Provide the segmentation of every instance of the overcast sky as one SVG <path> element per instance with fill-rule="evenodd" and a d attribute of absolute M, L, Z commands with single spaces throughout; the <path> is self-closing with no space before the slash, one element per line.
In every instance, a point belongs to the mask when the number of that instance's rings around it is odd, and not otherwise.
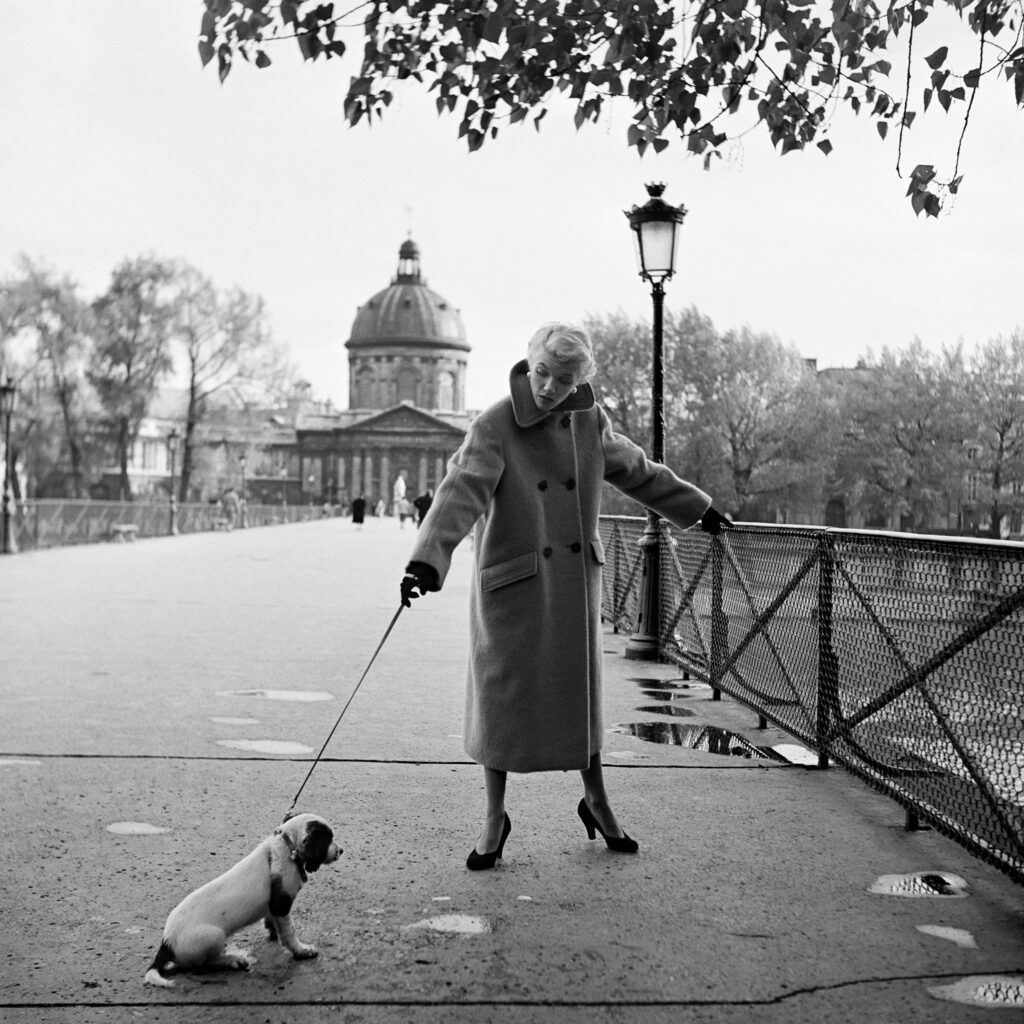
<path fill-rule="evenodd" d="M 101 294 L 120 259 L 149 253 L 188 260 L 222 285 L 235 284 L 265 297 L 274 330 L 317 395 L 347 406 L 346 339 L 358 306 L 391 281 L 400 244 L 410 233 L 419 246 L 426 283 L 460 309 L 471 346 L 467 402 L 476 409 L 502 396 L 508 367 L 524 354 L 526 340 L 540 322 L 620 311 L 648 319 L 651 299 L 637 272 L 624 209 L 646 200 L 645 181 L 665 181 L 667 201 L 688 206 L 677 275 L 666 287 L 670 309 L 694 305 L 723 330 L 744 325 L 772 334 L 823 365 L 851 365 L 865 350 L 907 346 L 916 336 L 933 349 L 962 340 L 969 346 L 1023 326 L 1024 120 L 1001 81 L 981 90 L 963 152 L 964 185 L 954 207 L 937 221 L 915 218 L 896 172 L 896 135 L 881 143 L 871 123 L 842 114 L 831 130 L 836 149 L 827 159 L 815 149 L 779 158 L 759 132 L 734 145 L 711 173 L 676 147 L 641 159 L 624 145 L 626 111 L 576 133 L 569 118 L 549 115 L 541 132 L 513 125 L 475 154 L 466 153 L 454 119 L 435 116 L 432 99 L 410 89 L 373 129 L 345 127 L 342 97 L 354 60 L 304 66 L 285 43 L 268 71 L 239 65 L 222 87 L 213 68 L 201 69 L 196 46 L 201 4 L 182 0 L 6 0 L 0 6 L 0 273 L 9 273 L 21 251 L 78 281 L 86 299 Z M 904 166 L 933 161 L 949 173 L 960 123 L 940 113 L 905 141 Z"/>

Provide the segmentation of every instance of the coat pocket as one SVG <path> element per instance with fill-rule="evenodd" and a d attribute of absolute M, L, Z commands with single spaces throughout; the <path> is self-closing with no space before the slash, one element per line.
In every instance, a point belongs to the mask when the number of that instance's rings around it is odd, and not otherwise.
<path fill-rule="evenodd" d="M 599 537 L 590 541 L 594 557 L 597 562 L 602 565 L 605 564 L 605 550 L 602 542 Z"/>
<path fill-rule="evenodd" d="M 538 565 L 536 552 L 530 552 L 480 570 L 480 584 L 482 592 L 490 592 L 532 576 L 536 576 Z"/>

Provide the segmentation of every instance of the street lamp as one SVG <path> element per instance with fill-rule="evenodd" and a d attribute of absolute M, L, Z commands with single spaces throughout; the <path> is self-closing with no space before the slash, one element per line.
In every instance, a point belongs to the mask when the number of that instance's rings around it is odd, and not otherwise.
<path fill-rule="evenodd" d="M 169 535 L 178 535 L 177 514 L 177 499 L 175 491 L 176 456 L 179 439 L 179 435 L 175 427 L 166 438 L 167 448 L 170 455 L 170 508 Z"/>
<path fill-rule="evenodd" d="M 241 528 L 246 528 L 247 524 L 246 476 L 247 455 L 243 452 L 239 457 L 241 479 L 240 492 L 240 524 Z"/>
<path fill-rule="evenodd" d="M 679 228 L 686 214 L 684 206 L 672 207 L 661 198 L 665 187 L 663 183 L 646 184 L 649 200 L 644 204 L 625 212 L 633 233 L 639 273 L 651 286 L 653 313 L 652 430 L 652 459 L 657 462 L 664 461 L 664 382 L 663 325 L 664 282 L 674 275 Z M 660 516 L 648 510 L 646 527 L 639 543 L 644 559 L 644 568 L 637 625 L 626 646 L 625 657 L 637 660 L 656 660 L 659 654 L 660 610 L 659 592 L 660 576 L 659 540 Z"/>
<path fill-rule="evenodd" d="M 4 457 L 4 470 L 2 504 L 2 539 L 0 539 L 0 553 L 7 554 L 18 552 L 12 526 L 13 480 L 13 461 L 11 455 L 11 422 L 15 406 L 17 389 L 12 377 L 8 374 L 6 381 L 0 384 L 0 417 L 3 423 Z"/>
<path fill-rule="evenodd" d="M 281 500 L 283 521 L 287 521 L 287 477 L 288 473 L 286 465 L 280 470 L 281 482 Z"/>

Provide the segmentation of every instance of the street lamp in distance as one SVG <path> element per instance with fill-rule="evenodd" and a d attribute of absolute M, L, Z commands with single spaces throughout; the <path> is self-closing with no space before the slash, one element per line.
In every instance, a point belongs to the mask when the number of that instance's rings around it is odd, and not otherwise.
<path fill-rule="evenodd" d="M 175 535 L 179 533 L 177 522 L 177 497 L 175 491 L 176 457 L 179 440 L 179 435 L 176 428 L 172 428 L 166 439 L 167 446 L 170 457 L 170 504 L 169 535 Z"/>
<path fill-rule="evenodd" d="M 0 382 L 0 419 L 3 425 L 4 457 L 4 469 L 2 503 L 2 537 L 0 537 L 0 553 L 5 554 L 17 553 L 17 548 L 12 522 L 13 488 L 13 460 L 11 456 L 11 423 L 16 402 L 17 389 L 12 377 L 8 373 L 6 381 Z"/>
<path fill-rule="evenodd" d="M 653 310 L 653 354 L 651 410 L 652 424 L 651 457 L 656 462 L 664 461 L 664 379 L 663 324 L 664 282 L 674 275 L 679 229 L 687 212 L 684 206 L 672 206 L 662 199 L 665 186 L 662 182 L 646 184 L 648 202 L 625 212 L 633 235 L 639 274 L 651 287 Z M 644 574 L 641 583 L 640 605 L 636 627 L 626 646 L 625 657 L 636 660 L 656 660 L 659 656 L 660 610 L 659 588 L 660 584 L 660 516 L 648 510 L 646 527 L 639 544 L 644 556 Z"/>

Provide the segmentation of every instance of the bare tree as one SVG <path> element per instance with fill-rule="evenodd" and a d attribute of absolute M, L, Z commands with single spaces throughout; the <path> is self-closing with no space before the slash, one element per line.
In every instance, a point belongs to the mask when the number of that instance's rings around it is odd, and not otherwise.
<path fill-rule="evenodd" d="M 173 367 L 169 349 L 173 314 L 172 296 L 168 293 L 173 270 L 169 264 L 151 257 L 123 261 L 114 269 L 108 291 L 92 304 L 96 320 L 96 339 L 91 353 L 88 375 L 113 430 L 120 472 L 122 501 L 132 499 L 129 469 L 132 448 L 160 381 Z"/>
<path fill-rule="evenodd" d="M 285 372 L 283 353 L 272 339 L 262 299 L 236 287 L 219 290 L 209 278 L 193 267 L 180 264 L 175 273 L 176 302 L 173 333 L 183 352 L 188 397 L 179 496 L 181 500 L 187 500 L 194 467 L 196 431 L 218 399 L 243 404 L 247 390 L 259 382 L 271 381 Z"/>
<path fill-rule="evenodd" d="M 1024 333 L 1018 327 L 1008 338 L 998 337 L 981 345 L 972 356 L 970 364 L 970 407 L 974 415 L 975 438 L 981 455 L 973 469 L 986 480 L 981 497 L 988 499 L 990 534 L 994 539 L 1000 537 L 1002 520 L 1006 512 L 1024 509 L 1024 499 L 1019 488 L 1024 482 Z M 1010 490 L 1015 484 L 1017 491 Z"/>

